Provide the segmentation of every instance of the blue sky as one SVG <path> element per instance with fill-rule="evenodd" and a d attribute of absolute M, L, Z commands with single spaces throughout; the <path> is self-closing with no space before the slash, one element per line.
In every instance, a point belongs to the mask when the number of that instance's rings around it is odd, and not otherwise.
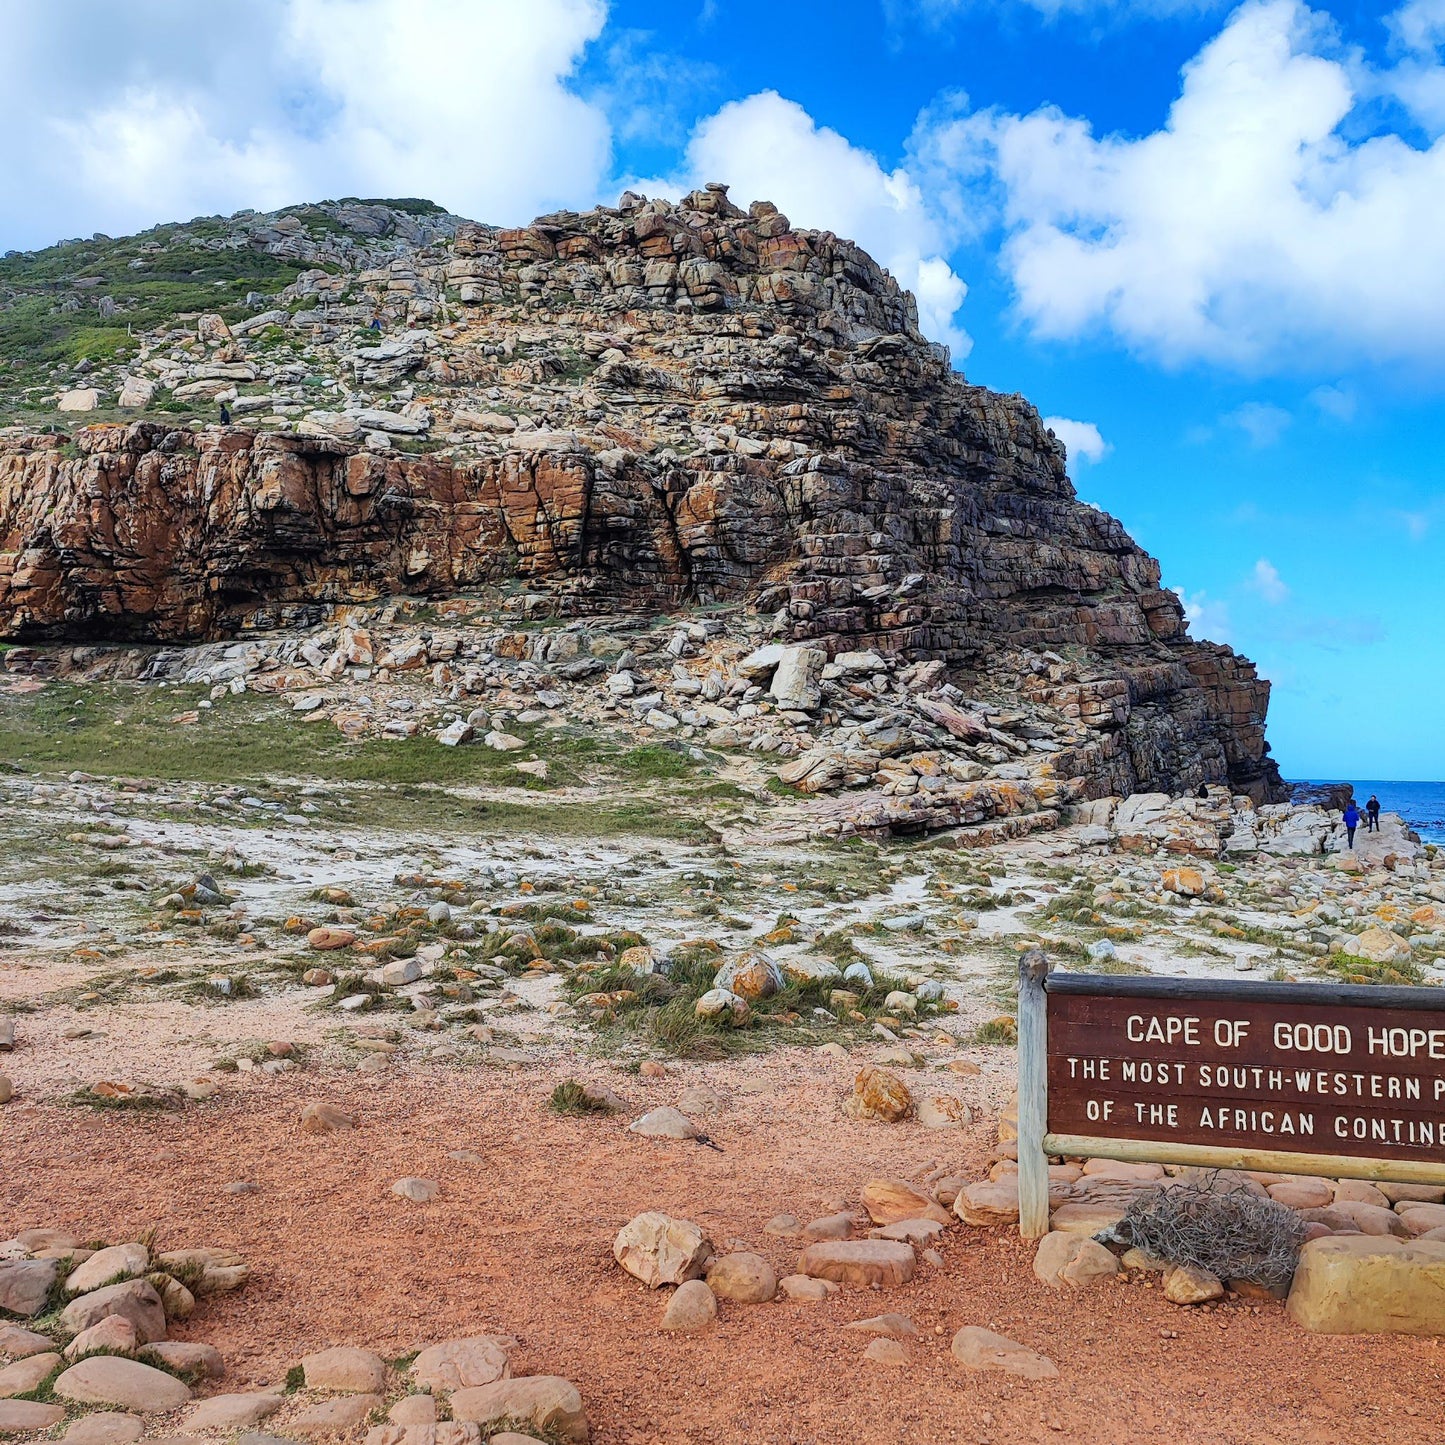
<path fill-rule="evenodd" d="M 479 219 L 517 223 L 542 210 L 612 200 L 625 183 L 662 193 L 714 178 L 778 203 L 794 220 L 855 236 L 918 292 L 927 332 L 948 341 L 970 380 L 1027 396 L 1061 425 L 1079 494 L 1119 516 L 1186 598 L 1197 634 L 1236 645 L 1276 683 L 1269 734 L 1286 776 L 1444 777 L 1445 667 L 1432 590 L 1445 562 L 1445 473 L 1438 447 L 1445 403 L 1445 0 L 1252 0 L 1237 9 L 1200 0 L 672 0 L 212 0 L 203 8 L 182 0 L 1 0 L 0 121 L 14 140 L 0 160 L 0 249 L 197 214 L 345 194 L 423 194 Z"/>

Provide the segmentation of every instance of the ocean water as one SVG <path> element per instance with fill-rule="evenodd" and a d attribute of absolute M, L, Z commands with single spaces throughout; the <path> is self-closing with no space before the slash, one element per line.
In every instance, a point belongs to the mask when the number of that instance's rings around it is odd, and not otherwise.
<path fill-rule="evenodd" d="M 1424 841 L 1445 844 L 1445 782 L 1370 780 L 1316 780 L 1305 780 L 1313 783 L 1351 781 L 1357 803 L 1362 807 L 1372 793 L 1379 797 L 1383 811 L 1399 813 Z"/>

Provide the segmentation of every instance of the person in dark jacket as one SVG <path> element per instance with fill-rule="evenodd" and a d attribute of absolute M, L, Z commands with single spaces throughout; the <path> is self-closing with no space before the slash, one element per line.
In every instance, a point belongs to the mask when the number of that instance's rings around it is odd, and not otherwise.
<path fill-rule="evenodd" d="M 1360 820 L 1360 813 L 1353 798 L 1352 798 L 1345 809 L 1343 815 L 1343 821 L 1347 831 L 1347 838 L 1348 846 L 1353 849 L 1355 832 Z"/>
<path fill-rule="evenodd" d="M 223 401 L 219 403 L 219 409 L 220 421 L 222 425 L 230 425 L 231 421 L 231 415 L 228 405 Z"/>
<path fill-rule="evenodd" d="M 1377 797 L 1372 794 L 1366 803 L 1367 825 L 1367 832 L 1379 832 L 1379 825 L 1380 803 Z"/>

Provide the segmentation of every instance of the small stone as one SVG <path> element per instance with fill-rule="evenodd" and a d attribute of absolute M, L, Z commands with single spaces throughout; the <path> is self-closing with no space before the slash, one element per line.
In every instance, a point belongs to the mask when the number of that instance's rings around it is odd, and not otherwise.
<path fill-rule="evenodd" d="M 876 1338 L 864 1350 L 864 1358 L 875 1363 L 896 1367 L 906 1367 L 910 1361 L 905 1347 L 897 1340 L 890 1338 Z"/>
<path fill-rule="evenodd" d="M 306 1104 L 300 1112 L 300 1128 L 304 1133 L 323 1134 L 354 1129 L 357 1124 L 356 1116 L 328 1103 L 318 1101 Z"/>
<path fill-rule="evenodd" d="M 427 1203 L 434 1199 L 439 1192 L 440 1185 L 435 1181 L 414 1177 L 408 1177 L 397 1180 L 391 1187 L 391 1193 L 416 1203 Z"/>
<path fill-rule="evenodd" d="M 8 1076 L 0 1073 L 0 1105 L 7 1104 L 14 1096 L 14 1085 Z"/>
<path fill-rule="evenodd" d="M 951 1347 L 952 1354 L 965 1368 L 981 1371 L 1000 1371 L 1031 1380 L 1057 1379 L 1058 1371 L 1052 1360 L 1007 1337 L 981 1327 L 965 1326 L 954 1336 Z"/>
<path fill-rule="evenodd" d="M 0 1310 L 24 1317 L 32 1317 L 38 1314 L 44 1306 L 57 1279 L 58 1267 L 54 1260 L 0 1260 Z"/>
<path fill-rule="evenodd" d="M 130 1280 L 81 1295 L 70 1302 L 61 1315 L 61 1324 L 67 1330 L 77 1335 L 109 1315 L 121 1315 L 134 1326 L 138 1343 L 145 1344 L 164 1339 L 167 1331 L 163 1304 L 154 1287 L 147 1280 Z"/>
<path fill-rule="evenodd" d="M 764 1226 L 764 1233 L 774 1236 L 783 1237 L 795 1237 L 803 1231 L 800 1221 L 792 1214 L 783 1213 L 772 1217 Z"/>
<path fill-rule="evenodd" d="M 942 1224 L 951 1223 L 951 1216 L 933 1199 L 901 1179 L 893 1178 L 875 1178 L 865 1183 L 861 1195 L 861 1203 L 876 1225 L 890 1225 L 901 1220 L 930 1219 Z"/>
<path fill-rule="evenodd" d="M 812 1303 L 821 1302 L 839 1291 L 839 1285 L 834 1282 L 798 1274 L 784 1276 L 779 1283 L 780 1289 L 791 1301 Z"/>
<path fill-rule="evenodd" d="M 845 1211 L 815 1219 L 805 1226 L 802 1232 L 804 1239 L 809 1241 L 832 1240 L 846 1240 L 852 1235 L 854 1222 L 851 1214 Z"/>
<path fill-rule="evenodd" d="M 681 1284 L 671 1298 L 663 1314 L 660 1327 L 665 1330 L 679 1332 L 693 1332 L 703 1329 L 714 1321 L 717 1315 L 716 1297 L 708 1284 L 698 1278 Z"/>
<path fill-rule="evenodd" d="M 763 1303 L 773 1299 L 777 1291 L 777 1278 L 771 1266 L 761 1255 L 749 1252 L 738 1252 L 714 1259 L 708 1267 L 706 1276 L 708 1285 L 716 1296 L 739 1303 Z"/>
<path fill-rule="evenodd" d="M 113 1356 L 93 1356 L 70 1367 L 56 1379 L 53 1389 L 59 1398 L 82 1404 L 113 1405 L 142 1415 L 168 1412 L 188 1402 L 192 1396 L 189 1388 L 172 1375 L 140 1362 Z"/>
<path fill-rule="evenodd" d="M 677 1109 L 665 1106 L 648 1112 L 628 1126 L 628 1131 L 643 1136 L 687 1140 L 696 1139 L 701 1131 Z"/>
<path fill-rule="evenodd" d="M 882 1069 L 866 1067 L 856 1075 L 852 1091 L 844 1102 L 844 1111 L 853 1119 L 897 1122 L 909 1116 L 914 1108 L 912 1097 L 906 1085 L 894 1074 Z"/>
<path fill-rule="evenodd" d="M 912 1321 L 905 1316 L 895 1313 L 886 1313 L 851 1322 L 842 1327 L 848 1330 L 878 1336 L 884 1336 L 895 1339 L 903 1339 L 916 1337 L 918 1332 Z"/>
<path fill-rule="evenodd" d="M 219 1379 L 225 1375 L 225 1365 L 221 1352 L 212 1345 L 201 1342 L 161 1341 L 146 1347 L 145 1353 L 159 1359 L 170 1368 L 185 1374 L 197 1375 L 209 1379 Z"/>
<path fill-rule="evenodd" d="M 313 1389 L 353 1393 L 374 1393 L 383 1389 L 386 1381 L 386 1366 L 381 1357 L 371 1351 L 354 1347 L 338 1346 L 306 1356 L 301 1360 L 306 1386 Z"/>
<path fill-rule="evenodd" d="M 50 1337 L 14 1324 L 0 1322 L 0 1358 L 18 1359 L 49 1351 L 53 1348 L 54 1342 Z"/>
<path fill-rule="evenodd" d="M 1170 1270 L 1165 1279 L 1164 1290 L 1165 1298 L 1177 1305 L 1194 1305 L 1223 1298 L 1224 1290 L 1222 1282 L 1213 1274 L 1192 1266 L 1179 1265 Z"/>
<path fill-rule="evenodd" d="M 307 935 L 308 947 L 318 951 L 333 951 L 351 947 L 357 940 L 357 935 L 347 928 L 322 926 L 310 930 Z"/>

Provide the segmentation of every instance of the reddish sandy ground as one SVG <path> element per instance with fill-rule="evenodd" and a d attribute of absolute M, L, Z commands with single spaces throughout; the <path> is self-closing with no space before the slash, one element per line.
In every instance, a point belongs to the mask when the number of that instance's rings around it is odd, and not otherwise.
<path fill-rule="evenodd" d="M 208 1244 L 240 1250 L 255 1265 L 244 1291 L 210 1300 L 178 1334 L 216 1343 L 231 1365 L 226 1390 L 278 1383 L 302 1353 L 335 1343 L 360 1343 L 393 1357 L 447 1336 L 491 1330 L 517 1336 L 516 1373 L 559 1373 L 579 1385 L 600 1442 L 816 1442 L 1067 1441 L 1282 1442 L 1436 1442 L 1445 1418 L 1445 1347 L 1436 1339 L 1315 1337 L 1293 1328 L 1277 1305 L 1179 1309 L 1138 1283 L 1062 1296 L 1036 1282 L 1016 1236 L 954 1227 L 943 1249 L 947 1264 L 886 1295 L 846 1291 L 824 1304 L 723 1305 L 720 1323 L 702 1336 L 663 1335 L 657 1328 L 667 1292 L 645 1292 L 614 1266 L 609 1247 L 618 1227 L 640 1210 L 658 1208 L 699 1221 L 718 1244 L 759 1250 L 784 1274 L 795 1264 L 798 1244 L 764 1235 L 763 1222 L 782 1210 L 813 1218 L 880 1172 L 919 1178 L 934 1161 L 978 1170 L 989 1152 L 991 1119 L 959 1135 L 845 1121 L 837 1109 L 851 1066 L 796 1052 L 738 1064 L 675 1067 L 665 1080 L 611 1079 L 638 1109 L 673 1101 L 684 1083 L 705 1082 L 732 1096 L 732 1107 L 705 1124 L 724 1151 L 627 1135 L 624 1119 L 559 1119 L 544 1108 L 557 1068 L 288 1076 L 273 1082 L 239 1080 L 214 1104 L 174 1114 L 90 1112 L 14 1101 L 0 1116 L 0 1236 L 41 1223 L 120 1241 L 155 1227 L 159 1248 Z M 968 1323 L 993 1327 L 1054 1357 L 1062 1378 L 1037 1385 L 963 1371 L 947 1350 L 953 1331 Z M 866 1339 L 839 1326 L 887 1308 L 910 1315 L 924 1336 L 910 1345 L 907 1370 L 864 1361 Z M 310 1098 L 326 1098 L 361 1114 L 356 1132 L 318 1138 L 296 1132 L 296 1112 Z M 390 1195 L 389 1185 L 404 1174 L 441 1180 L 441 1196 L 421 1207 Z M 231 1180 L 256 1180 L 256 1193 L 226 1194 Z M 480 1163 L 449 1160 L 456 1149 L 476 1150 Z M 767 1092 L 734 1092 L 748 1078 Z"/>

